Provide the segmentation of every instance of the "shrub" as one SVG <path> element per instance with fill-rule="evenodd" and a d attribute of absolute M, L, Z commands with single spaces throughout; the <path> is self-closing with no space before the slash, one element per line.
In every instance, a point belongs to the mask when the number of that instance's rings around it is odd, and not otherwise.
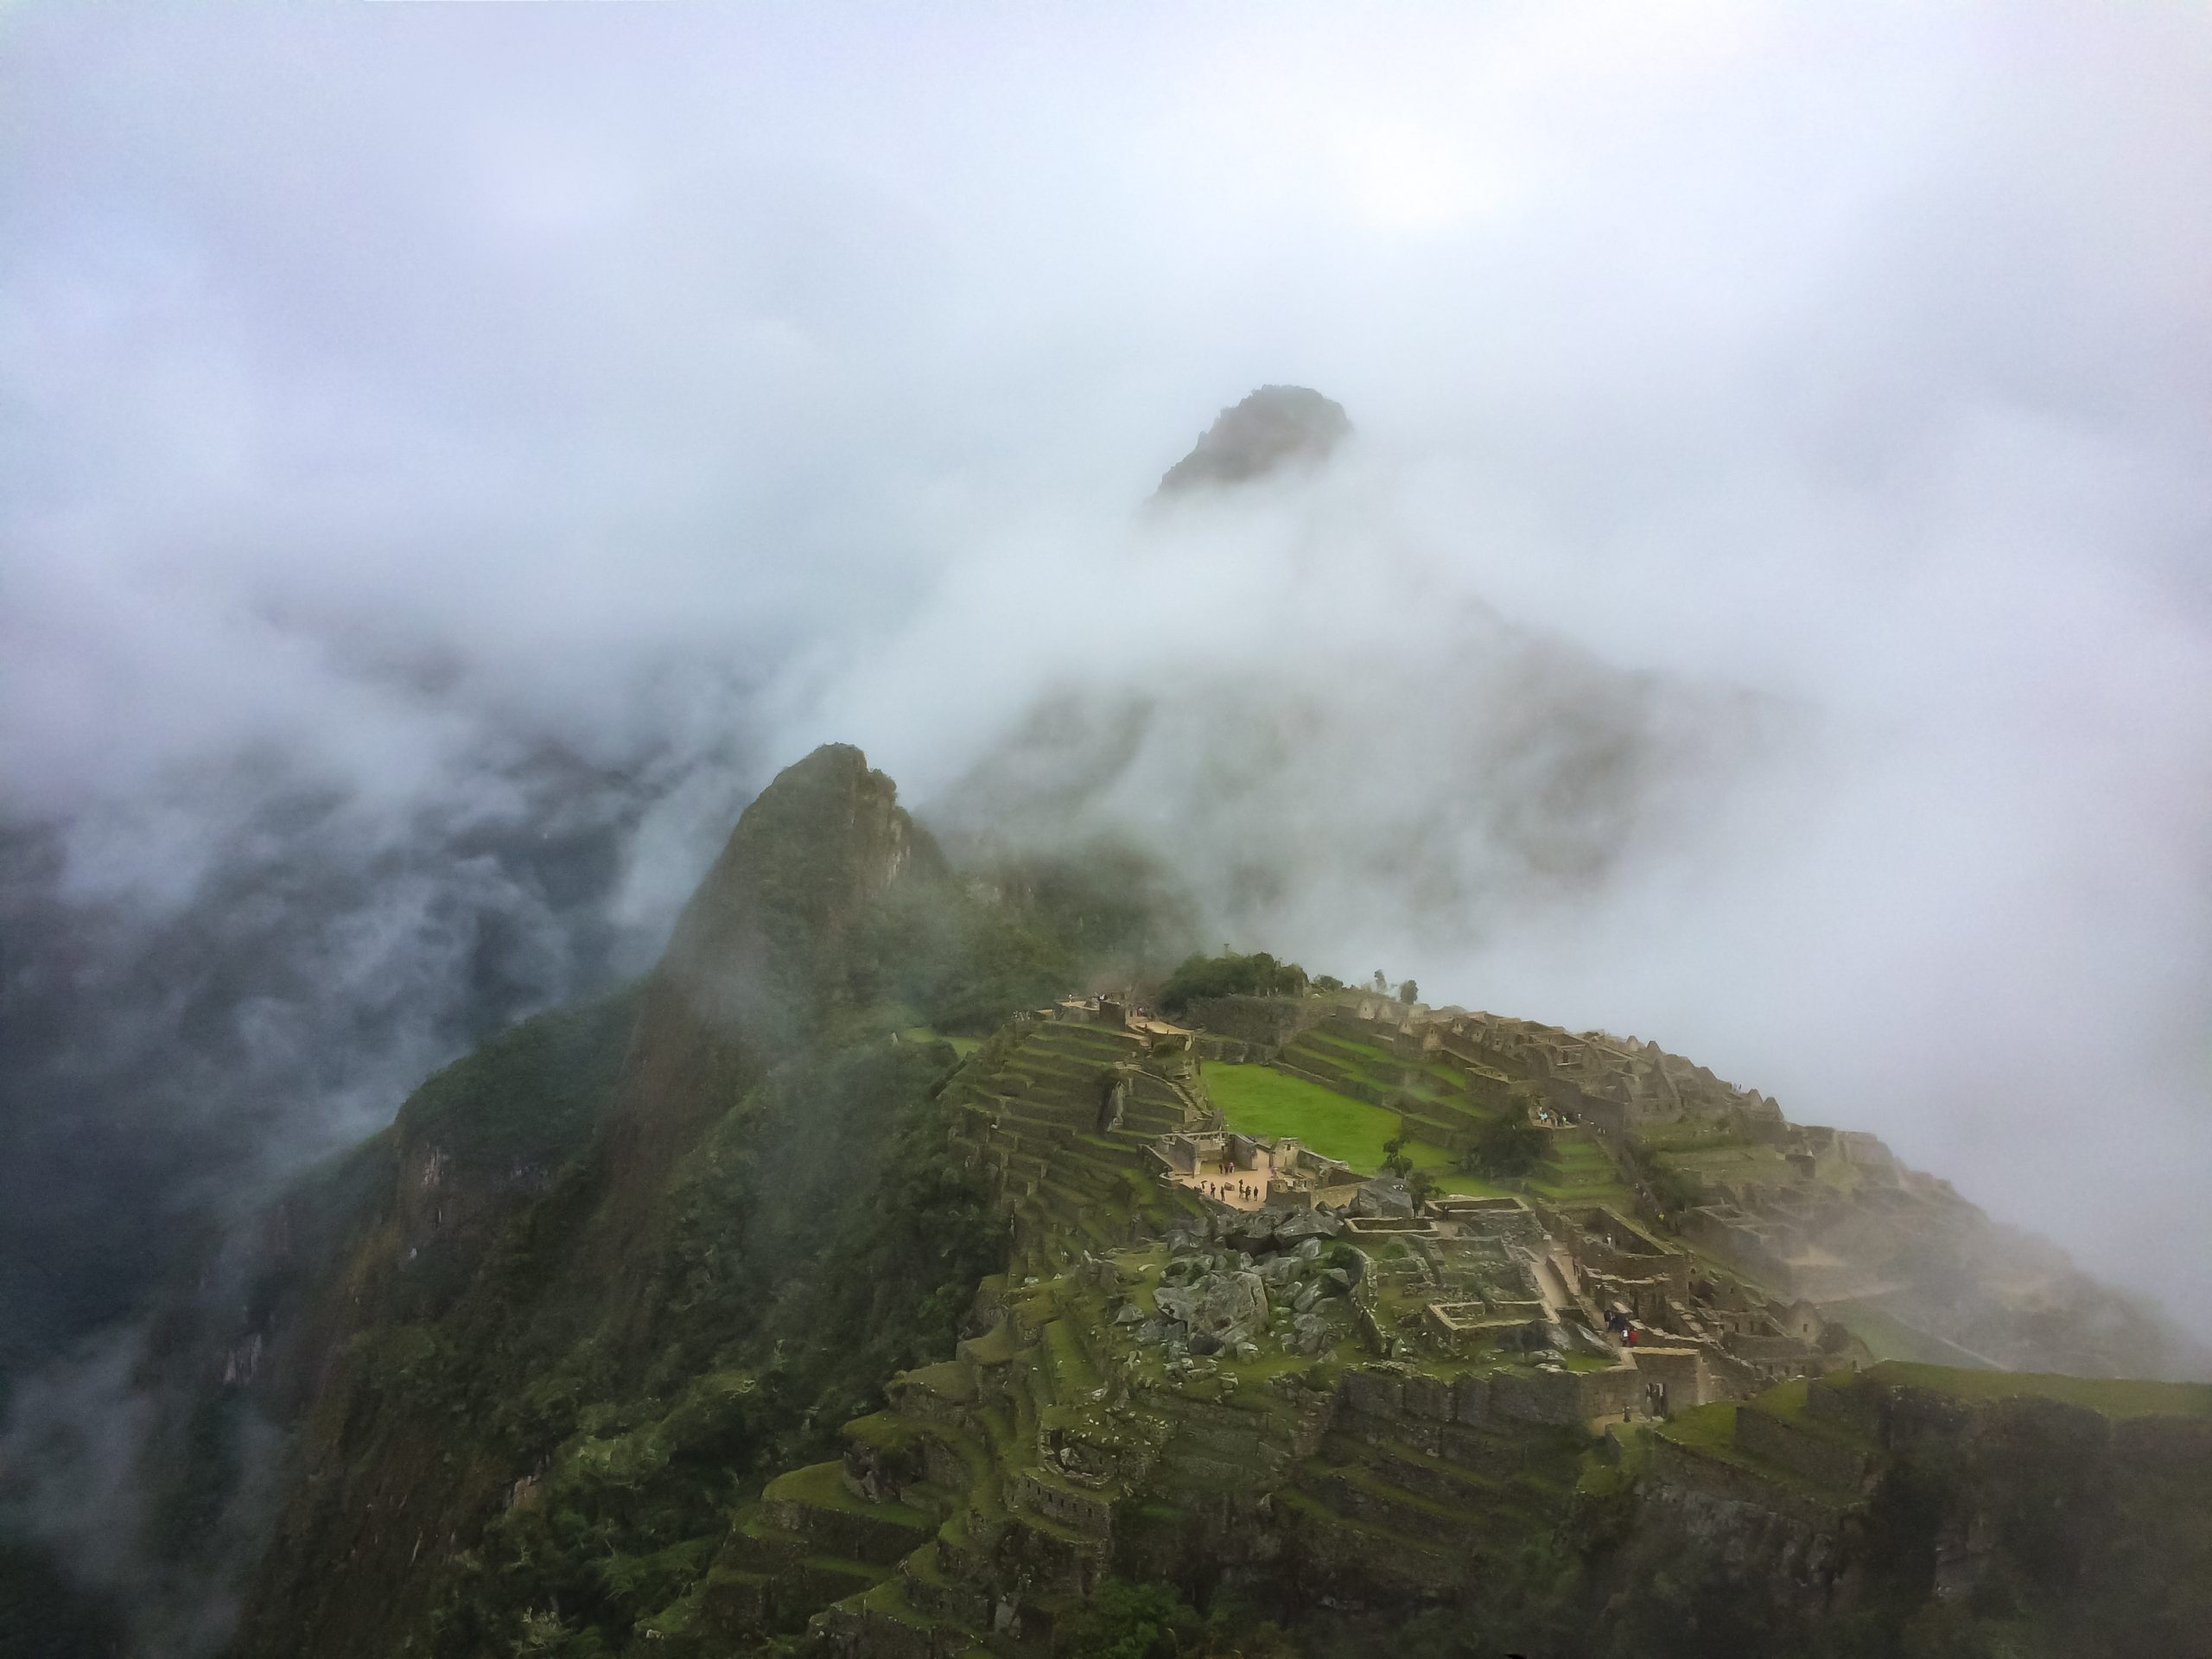
<path fill-rule="evenodd" d="M 1295 963 L 1281 963 L 1266 952 L 1244 955 L 1226 951 L 1212 958 L 1194 954 L 1184 960 L 1160 992 L 1160 1007 L 1172 1014 L 1180 1013 L 1193 1000 L 1236 995 L 1303 995 L 1310 982 L 1305 970 Z"/>

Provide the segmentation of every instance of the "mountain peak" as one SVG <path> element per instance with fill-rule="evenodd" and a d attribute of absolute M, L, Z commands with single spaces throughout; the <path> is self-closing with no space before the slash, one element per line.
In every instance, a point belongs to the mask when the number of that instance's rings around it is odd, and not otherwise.
<path fill-rule="evenodd" d="M 652 1192 L 671 1162 L 744 1085 L 804 1045 L 833 1001 L 846 971 L 849 935 L 868 907 L 918 856 L 925 868 L 939 861 L 934 844 L 897 804 L 895 785 L 850 745 L 828 744 L 785 769 L 744 811 L 722 852 L 682 912 L 664 956 L 645 983 L 627 1064 L 615 1094 L 612 1150 L 615 1188 L 633 1197 Z"/>
<path fill-rule="evenodd" d="M 1157 493 L 1168 496 L 1206 486 L 1243 483 L 1275 473 L 1294 464 L 1314 465 L 1325 460 L 1352 429 L 1344 407 L 1309 387 L 1270 385 L 1261 387 L 1221 413 L 1192 448 L 1164 475 Z"/>

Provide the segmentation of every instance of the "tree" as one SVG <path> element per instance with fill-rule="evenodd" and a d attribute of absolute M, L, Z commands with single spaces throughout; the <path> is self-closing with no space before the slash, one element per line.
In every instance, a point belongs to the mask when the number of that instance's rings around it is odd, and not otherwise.
<path fill-rule="evenodd" d="M 1312 984 L 1315 989 L 1324 992 L 1333 992 L 1344 988 L 1343 982 L 1332 975 L 1321 975 L 1313 978 Z"/>
<path fill-rule="evenodd" d="M 1198 1617 L 1169 1585 L 1156 1582 L 1133 1583 L 1110 1579 L 1100 1584 L 1090 1599 L 1067 1616 L 1061 1632 L 1061 1650 L 1071 1659 L 1168 1659 L 1183 1650 L 1184 1643 L 1198 1636 Z"/>
<path fill-rule="evenodd" d="M 1418 988 L 1415 981 L 1409 978 L 1399 986 L 1397 995 L 1399 1001 L 1402 1004 L 1412 1005 L 1418 1001 Z"/>
<path fill-rule="evenodd" d="M 1183 961 L 1159 993 L 1159 1007 L 1171 1014 L 1180 1013 L 1192 1000 L 1231 995 L 1300 995 L 1306 989 L 1309 976 L 1296 963 L 1279 962 L 1265 951 L 1248 956 L 1226 951 L 1214 958 L 1194 955 Z"/>
<path fill-rule="evenodd" d="M 1540 1161 L 1548 1146 L 1544 1132 L 1529 1121 L 1525 1109 L 1517 1104 L 1486 1122 L 1479 1131 L 1464 1162 L 1470 1170 L 1497 1179 L 1524 1175 Z"/>
<path fill-rule="evenodd" d="M 1405 1150 L 1408 1137 L 1402 1133 L 1385 1142 L 1383 1148 L 1382 1171 L 1405 1179 L 1412 1173 L 1414 1166 L 1410 1157 Z"/>
<path fill-rule="evenodd" d="M 1388 982 L 1383 970 L 1377 969 L 1373 972 L 1372 982 L 1374 988 L 1379 992 L 1386 990 Z"/>

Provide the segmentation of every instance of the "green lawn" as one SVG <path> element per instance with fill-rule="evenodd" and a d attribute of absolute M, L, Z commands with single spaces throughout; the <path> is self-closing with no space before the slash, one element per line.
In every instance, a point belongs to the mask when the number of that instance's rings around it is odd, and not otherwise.
<path fill-rule="evenodd" d="M 1205 1084 L 1231 1130 L 1259 1137 L 1294 1136 L 1322 1155 L 1341 1160 L 1363 1173 L 1372 1173 L 1381 1166 L 1383 1145 L 1399 1133 L 1398 1115 L 1259 1065 L 1209 1065 L 1205 1071 Z"/>
<path fill-rule="evenodd" d="M 1734 1455 L 1734 1426 L 1737 1406 L 1732 1402 L 1719 1402 L 1675 1412 L 1658 1432 L 1680 1443 L 1726 1456 Z"/>
<path fill-rule="evenodd" d="M 1384 1144 L 1401 1133 L 1400 1115 L 1262 1065 L 1211 1064 L 1204 1070 L 1206 1087 L 1231 1130 L 1259 1137 L 1294 1136 L 1323 1156 L 1340 1160 L 1361 1173 L 1373 1173 L 1382 1166 Z M 1496 1195 L 1502 1190 L 1477 1177 L 1455 1171 L 1451 1153 L 1428 1141 L 1415 1140 L 1405 1148 L 1415 1167 L 1436 1171 L 1441 1190 L 1485 1196 Z"/>

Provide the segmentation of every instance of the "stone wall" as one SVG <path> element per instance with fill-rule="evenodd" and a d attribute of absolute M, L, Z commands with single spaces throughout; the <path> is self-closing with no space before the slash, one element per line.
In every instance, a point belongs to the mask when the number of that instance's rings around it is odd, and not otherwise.
<path fill-rule="evenodd" d="M 1275 1046 L 1222 1037 L 1202 1032 L 1196 1039 L 1198 1053 L 1201 1060 L 1209 1063 L 1236 1065 L 1265 1064 L 1273 1060 L 1279 1052 Z"/>
<path fill-rule="evenodd" d="M 1584 1421 L 1618 1418 L 1624 1412 L 1643 1412 L 1647 1403 L 1646 1384 L 1651 1379 L 1631 1364 L 1623 1364 L 1601 1371 L 1577 1373 L 1580 1409 Z"/>
<path fill-rule="evenodd" d="M 1502 1420 L 1557 1426 L 1578 1426 L 1633 1403 L 1640 1410 L 1649 1376 L 1624 1366 L 1594 1371 L 1510 1370 L 1440 1377 L 1389 1361 L 1345 1370 L 1340 1384 L 1347 1426 L 1355 1427 L 1358 1419 L 1391 1425 L 1416 1442 L 1437 1451 L 1444 1446 L 1431 1427 L 1450 1424 L 1485 1425 Z M 1694 1384 L 1674 1398 L 1695 1392 Z"/>
<path fill-rule="evenodd" d="M 1801 1497 L 1750 1466 L 1716 1457 L 1658 1433 L 1649 1437 L 1650 1471 L 1657 1485 L 1684 1490 L 1731 1504 L 1821 1524 L 1833 1523 L 1834 1509 L 1812 1498 Z"/>
<path fill-rule="evenodd" d="M 1639 1347 L 1632 1351 L 1637 1371 L 1645 1381 L 1655 1381 L 1665 1384 L 1669 1409 L 1681 1409 L 1709 1403 L 1723 1396 L 1707 1371 L 1707 1356 L 1699 1349 L 1682 1347 Z"/>
<path fill-rule="evenodd" d="M 1016 1502 L 1034 1510 L 1038 1513 L 1092 1538 L 1106 1541 L 1112 1537 L 1111 1503 L 1100 1496 L 1023 1471 L 1016 1476 L 1009 1496 Z"/>
<path fill-rule="evenodd" d="M 1316 999 L 1239 995 L 1193 999 L 1183 1012 L 1182 1021 L 1215 1036 L 1278 1050 L 1322 1018 L 1326 1006 Z"/>
<path fill-rule="evenodd" d="M 1270 1062 L 1274 1068 L 1287 1075 L 1378 1107 L 1383 1106 L 1391 1091 L 1356 1078 L 1338 1077 L 1325 1077 L 1300 1066 L 1293 1060 L 1279 1058 Z"/>
<path fill-rule="evenodd" d="M 1491 1408 L 1496 1414 L 1522 1421 L 1563 1427 L 1582 1425 L 1589 1414 L 1584 1411 L 1580 1376 L 1601 1375 L 1597 1373 L 1578 1374 L 1563 1370 L 1525 1372 L 1501 1371 L 1490 1377 Z"/>

